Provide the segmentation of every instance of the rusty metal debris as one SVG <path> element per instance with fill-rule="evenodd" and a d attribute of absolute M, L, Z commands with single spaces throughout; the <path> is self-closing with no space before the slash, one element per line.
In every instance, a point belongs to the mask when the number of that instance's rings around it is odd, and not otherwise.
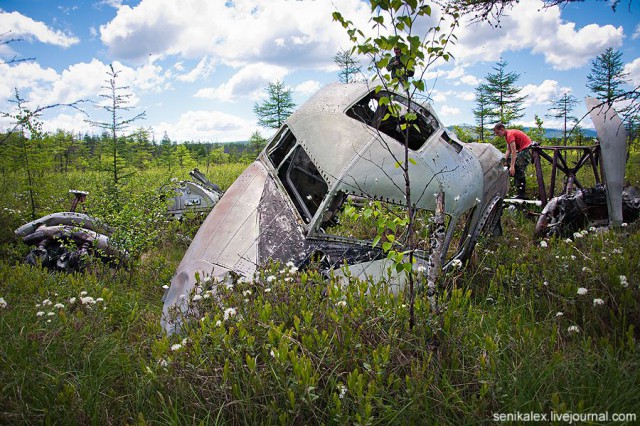
<path fill-rule="evenodd" d="M 398 161 L 404 157 L 403 114 L 389 115 L 388 99 L 402 112 L 417 114 L 415 125 L 410 127 L 408 140 L 412 199 L 418 214 L 435 211 L 437 193 L 444 192 L 447 226 L 443 246 L 443 266 L 468 259 L 481 232 L 498 231 L 503 200 L 508 188 L 508 176 L 501 162 L 503 154 L 491 144 L 463 143 L 444 127 L 428 104 L 410 103 L 400 94 L 384 90 L 378 91 L 366 84 L 335 84 L 323 88 L 298 109 L 279 130 L 254 163 L 250 165 L 225 193 L 200 228 L 178 268 L 164 297 L 162 325 L 169 334 L 180 326 L 174 314 L 188 311 L 188 295 L 195 291 L 198 276 L 203 281 L 223 281 L 233 275 L 251 278 L 258 268 L 271 261 L 290 262 L 299 269 L 317 261 L 326 272 L 341 275 L 343 264 L 349 265 L 351 277 L 384 277 L 389 271 L 390 264 L 381 248 L 372 246 L 371 239 L 335 234 L 332 228 L 345 205 L 356 200 L 363 204 L 381 202 L 398 206 L 405 205 L 404 180 Z M 427 251 L 417 250 L 414 269 L 424 268 L 428 259 Z M 390 281 L 399 292 L 404 285 L 404 275 L 391 274 Z"/>
<path fill-rule="evenodd" d="M 39 264 L 49 269 L 68 272 L 82 270 L 86 265 L 86 255 L 93 255 L 107 260 L 116 260 L 120 262 L 127 262 L 127 253 L 119 250 L 111 245 L 109 237 L 112 232 L 110 228 L 84 213 L 75 212 L 77 205 L 85 199 L 87 192 L 70 190 L 69 192 L 75 196 L 71 206 L 71 211 L 54 213 L 50 214 L 21 226 L 15 230 L 15 234 L 27 244 L 35 247 L 28 254 L 26 260 L 28 264 L 35 265 Z"/>
<path fill-rule="evenodd" d="M 172 198 L 172 203 L 168 209 L 168 214 L 175 219 L 179 219 L 188 211 L 198 213 L 208 213 L 217 203 L 223 195 L 223 191 L 215 184 L 209 181 L 203 173 L 196 168 L 190 172 L 190 176 L 198 182 L 186 181 L 180 181 L 174 189 L 177 195 Z"/>

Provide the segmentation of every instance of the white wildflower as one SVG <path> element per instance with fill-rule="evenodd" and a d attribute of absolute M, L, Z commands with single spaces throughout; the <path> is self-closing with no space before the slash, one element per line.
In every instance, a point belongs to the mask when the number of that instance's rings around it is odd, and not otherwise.
<path fill-rule="evenodd" d="M 269 287 L 268 287 L 264 289 L 264 292 L 267 293 L 271 292 L 271 288 Z"/>
<path fill-rule="evenodd" d="M 570 238 L 568 238 L 564 241 L 568 244 L 569 244 L 573 242 Z"/>
<path fill-rule="evenodd" d="M 222 321 L 221 320 L 217 320 L 216 322 L 216 326 L 218 326 L 218 327 L 222 325 Z"/>
<path fill-rule="evenodd" d="M 549 285 L 548 281 L 544 281 L 543 284 L 544 286 L 548 286 Z"/>
<path fill-rule="evenodd" d="M 167 367 L 168 365 L 168 364 L 167 360 L 163 358 L 164 359 L 160 359 L 158 363 L 159 363 L 159 365 L 163 367 Z"/>
<path fill-rule="evenodd" d="M 594 298 L 596 299 L 593 299 L 593 305 L 596 306 L 603 305 L 604 303 L 603 299 L 598 298 Z"/>
<path fill-rule="evenodd" d="M 250 295 L 253 293 L 249 290 L 245 290 L 244 292 L 243 290 L 243 296 L 245 296 L 245 297 Z"/>
<path fill-rule="evenodd" d="M 289 273 L 292 274 L 296 273 L 298 270 L 298 268 L 294 266 L 289 269 Z"/>
<path fill-rule="evenodd" d="M 211 296 L 212 295 L 208 292 L 206 292 L 205 294 L 204 292 L 203 298 L 205 299 L 209 299 Z"/>
<path fill-rule="evenodd" d="M 283 280 L 286 282 L 291 282 L 292 280 L 292 278 L 290 277 L 288 277 Z"/>
<path fill-rule="evenodd" d="M 38 311 L 36 314 L 36 316 L 41 317 L 42 315 L 43 317 L 45 313 L 42 311 Z"/>
<path fill-rule="evenodd" d="M 284 265 L 290 268 L 294 266 L 294 263 L 291 261 L 289 261 Z"/>
<path fill-rule="evenodd" d="M 38 303 L 34 306 L 37 308 L 41 307 L 41 305 L 42 304 Z"/>
<path fill-rule="evenodd" d="M 195 301 L 201 300 L 203 297 L 199 294 L 197 294 L 193 296 L 192 300 Z"/>
<path fill-rule="evenodd" d="M 620 283 L 622 287 L 626 288 L 628 287 L 628 283 L 627 278 L 625 275 L 620 275 L 619 277 Z"/>
<path fill-rule="evenodd" d="M 567 330 L 570 333 L 579 333 L 580 330 L 578 326 L 572 325 L 573 326 L 569 326 Z"/>
<path fill-rule="evenodd" d="M 267 282 L 272 282 L 277 278 L 273 275 L 269 275 L 266 279 Z"/>
<path fill-rule="evenodd" d="M 621 254 L 623 253 L 622 248 L 616 248 L 612 250 L 612 253 L 615 254 Z"/>
<path fill-rule="evenodd" d="M 6 308 L 7 304 L 7 303 L 3 297 L 0 297 L 0 308 Z"/>
<path fill-rule="evenodd" d="M 621 225 L 622 227 L 626 227 L 629 225 L 626 223 L 622 223 Z"/>
<path fill-rule="evenodd" d="M 51 319 L 49 319 L 48 318 L 47 323 L 51 323 Z"/>
<path fill-rule="evenodd" d="M 576 256 L 574 255 L 572 255 L 570 256 L 572 260 L 576 260 Z"/>
<path fill-rule="evenodd" d="M 80 296 L 84 297 L 85 296 L 88 294 L 87 291 L 81 291 L 80 294 Z"/>
<path fill-rule="evenodd" d="M 548 246 L 547 242 L 543 240 L 543 241 L 540 242 L 540 247 L 545 248 L 549 247 Z"/>
<path fill-rule="evenodd" d="M 417 271 L 422 273 L 426 271 L 426 268 L 422 265 L 421 265 L 417 267 Z"/>
<path fill-rule="evenodd" d="M 171 350 L 174 351 L 176 351 L 180 349 L 183 346 L 180 344 L 174 344 L 171 346 Z"/>
<path fill-rule="evenodd" d="M 105 300 L 101 297 L 100 297 L 96 299 L 96 302 L 100 303 L 104 301 Z"/>
<path fill-rule="evenodd" d="M 49 299 L 45 299 L 44 301 L 43 299 L 42 306 L 48 306 L 52 305 L 52 303 Z"/>
<path fill-rule="evenodd" d="M 47 316 L 53 316 L 56 314 L 53 312 L 49 312 L 48 311 Z"/>
<path fill-rule="evenodd" d="M 75 297 L 71 297 L 69 300 L 70 305 L 71 304 L 74 304 L 76 302 L 76 298 Z"/>
<path fill-rule="evenodd" d="M 555 316 L 558 317 L 562 317 L 564 315 L 563 312 L 559 311 L 560 312 L 557 312 Z"/>
<path fill-rule="evenodd" d="M 458 268 L 462 267 L 462 261 L 459 259 L 455 259 L 451 262 L 451 266 L 454 268 Z"/>
<path fill-rule="evenodd" d="M 585 272 L 590 273 L 593 271 L 590 268 L 585 266 L 585 267 L 582 268 L 582 272 Z"/>
<path fill-rule="evenodd" d="M 579 232 L 583 235 L 583 236 L 588 235 L 588 231 L 587 230 L 583 230 Z"/>
<path fill-rule="evenodd" d="M 234 308 L 231 307 L 224 310 L 224 314 L 223 318 L 225 321 L 229 319 L 231 317 L 235 316 L 237 312 L 235 308 Z"/>
<path fill-rule="evenodd" d="M 186 338 L 184 338 L 181 343 L 182 345 L 186 345 L 188 341 L 188 339 Z"/>
<path fill-rule="evenodd" d="M 89 296 L 85 296 L 87 297 L 81 297 L 80 300 L 82 304 L 89 305 L 94 305 L 96 302 L 94 298 Z"/>
<path fill-rule="evenodd" d="M 169 289 L 169 286 L 166 284 L 161 287 L 166 290 L 167 289 Z"/>
<path fill-rule="evenodd" d="M 337 386 L 339 390 L 339 398 L 342 399 L 343 399 L 346 394 L 347 390 L 347 387 L 341 383 Z"/>
<path fill-rule="evenodd" d="M 250 281 L 247 277 L 243 276 L 242 276 L 238 279 L 238 283 L 249 283 Z"/>
<path fill-rule="evenodd" d="M 59 309 L 63 309 L 65 308 L 64 304 L 60 303 L 58 303 L 54 305 L 54 308 Z"/>
<path fill-rule="evenodd" d="M 578 288 L 577 293 L 579 295 L 584 295 L 589 291 L 585 288 L 583 287 L 579 287 L 581 288 Z"/>
<path fill-rule="evenodd" d="M 343 307 L 345 307 L 347 305 L 346 301 L 342 300 L 336 303 L 336 306 Z"/>
<path fill-rule="evenodd" d="M 596 227 L 593 226 L 589 228 L 590 233 L 591 232 L 595 232 L 597 231 Z"/>
<path fill-rule="evenodd" d="M 275 358 L 275 354 L 273 350 L 274 349 L 270 350 L 270 356 Z"/>
<path fill-rule="evenodd" d="M 226 289 L 227 290 L 232 291 L 234 287 L 233 288 L 233 284 L 227 284 L 225 285 Z"/>
<path fill-rule="evenodd" d="M 575 232 L 573 235 L 574 239 L 582 238 L 583 236 L 584 235 L 579 232 Z"/>

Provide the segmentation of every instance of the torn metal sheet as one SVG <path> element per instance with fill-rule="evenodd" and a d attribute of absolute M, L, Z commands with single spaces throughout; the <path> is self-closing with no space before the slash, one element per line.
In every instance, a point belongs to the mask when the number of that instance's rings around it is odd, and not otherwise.
<path fill-rule="evenodd" d="M 503 154 L 490 144 L 464 143 L 447 131 L 428 104 L 411 104 L 400 94 L 374 88 L 365 83 L 355 84 L 335 84 L 324 87 L 299 108 L 282 126 L 257 159 L 228 189 L 202 225 L 180 264 L 164 298 L 162 325 L 169 334 L 180 327 L 179 314 L 186 312 L 188 296 L 195 290 L 197 279 L 223 283 L 232 274 L 250 278 L 258 268 L 271 261 L 290 262 L 300 268 L 312 263 L 321 265 L 325 272 L 338 274 L 345 263 L 351 267 L 351 276 L 362 278 L 386 275 L 385 253 L 370 240 L 333 234 L 332 229 L 346 203 L 356 200 L 379 201 L 398 206 L 405 205 L 404 179 L 397 160 L 404 158 L 404 137 L 401 129 L 406 112 L 417 114 L 415 126 L 410 126 L 408 141 L 412 200 L 418 212 L 435 211 L 436 193 L 445 193 L 445 213 L 449 218 L 443 253 L 443 264 L 468 259 L 480 233 L 499 229 L 502 201 L 508 189 L 508 175 L 502 164 Z M 424 266 L 428 255 L 418 250 L 415 268 Z M 405 282 L 402 275 L 389 277 L 400 292 Z M 389 104 L 386 99 L 403 113 L 388 115 Z"/>
<path fill-rule="evenodd" d="M 180 219 L 185 212 L 209 212 L 215 206 L 222 196 L 223 192 L 219 187 L 208 180 L 203 173 L 196 168 L 189 173 L 198 182 L 186 181 L 180 181 L 175 189 L 177 195 L 172 198 L 173 201 L 167 212 L 174 218 Z"/>

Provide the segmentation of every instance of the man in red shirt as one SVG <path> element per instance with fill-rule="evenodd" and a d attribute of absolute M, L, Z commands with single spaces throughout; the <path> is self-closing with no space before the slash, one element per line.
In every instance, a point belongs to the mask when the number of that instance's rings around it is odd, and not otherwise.
<path fill-rule="evenodd" d="M 507 143 L 507 149 L 505 153 L 505 160 L 508 162 L 510 175 L 514 177 L 515 185 L 517 189 L 517 194 L 516 198 L 525 199 L 526 170 L 527 166 L 531 161 L 530 146 L 532 142 L 530 138 L 522 131 L 515 129 L 509 129 L 508 131 L 502 123 L 497 123 L 494 128 L 494 134 L 500 137 L 504 137 Z"/>

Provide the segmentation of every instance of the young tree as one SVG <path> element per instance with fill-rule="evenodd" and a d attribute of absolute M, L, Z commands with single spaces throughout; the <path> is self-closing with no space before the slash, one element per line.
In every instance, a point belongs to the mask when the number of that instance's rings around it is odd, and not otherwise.
<path fill-rule="evenodd" d="M 295 104 L 292 99 L 292 90 L 285 87 L 283 81 L 277 81 L 274 83 L 270 82 L 266 90 L 268 97 L 261 103 L 255 103 L 253 110 L 258 118 L 258 124 L 263 127 L 268 128 L 278 129 L 291 114 L 295 108 Z"/>
<path fill-rule="evenodd" d="M 594 93 L 596 98 L 606 102 L 608 106 L 613 106 L 615 100 L 625 93 L 623 87 L 627 82 L 628 74 L 624 73 L 624 64 L 621 59 L 622 53 L 610 47 L 592 61 L 591 70 L 587 77 L 587 87 Z"/>
<path fill-rule="evenodd" d="M 339 12 L 334 12 L 332 17 L 346 29 L 351 41 L 355 44 L 354 52 L 368 57 L 371 61 L 370 71 L 374 72 L 378 80 L 376 90 L 390 89 L 403 94 L 407 101 L 407 110 L 411 111 L 418 95 L 425 90 L 424 76 L 431 65 L 440 60 L 448 61 L 451 56 L 448 50 L 454 39 L 453 32 L 459 24 L 459 16 L 455 11 L 449 16 L 443 16 L 437 24 L 425 30 L 419 23 L 423 23 L 431 14 L 431 6 L 425 0 L 369 0 L 373 16 L 371 20 L 373 37 L 368 36 L 364 31 L 354 26 L 353 22 L 344 18 Z M 413 268 L 415 248 L 414 233 L 415 208 L 412 199 L 409 171 L 411 166 L 409 151 L 409 132 L 413 127 L 417 118 L 415 112 L 403 112 L 390 96 L 384 96 L 377 102 L 387 107 L 387 114 L 383 121 L 392 118 L 403 124 L 399 126 L 403 136 L 404 148 L 402 157 L 398 157 L 388 148 L 396 167 L 400 169 L 404 180 L 404 217 L 398 217 L 394 212 L 388 212 L 382 219 L 386 225 L 378 227 L 378 235 L 374 241 L 374 245 L 378 244 L 385 233 L 387 240 L 381 245 L 398 272 L 404 271 L 408 277 L 410 317 L 410 326 L 414 325 L 414 275 Z M 435 288 L 428 284 L 427 292 L 432 307 L 435 311 Z M 391 66 L 396 57 L 394 50 L 399 50 L 399 61 L 402 66 L 399 73 L 397 65 Z M 378 142 L 386 146 L 383 138 L 378 132 Z M 434 262 L 435 269 L 439 269 L 439 255 L 438 262 Z M 398 227 L 403 231 L 396 231 Z"/>
<path fill-rule="evenodd" d="M 486 88 L 486 93 L 490 109 L 497 120 L 508 126 L 514 120 L 522 117 L 524 108 L 521 106 L 526 97 L 518 95 L 522 89 L 515 84 L 519 78 L 519 74 L 506 71 L 507 63 L 502 57 L 493 69 L 496 73 L 490 73 L 485 77 L 487 81 Z"/>
<path fill-rule="evenodd" d="M 259 131 L 256 130 L 250 137 L 249 142 L 249 147 L 247 151 L 248 156 L 250 157 L 252 161 L 258 156 L 267 143 L 267 139 L 262 136 Z"/>
<path fill-rule="evenodd" d="M 353 55 L 351 50 L 340 50 L 335 56 L 334 54 L 333 61 L 340 67 L 339 76 L 339 81 L 343 83 L 352 83 L 358 80 L 357 76 L 361 71 L 361 67 L 356 59 Z"/>
<path fill-rule="evenodd" d="M 495 113 L 491 110 L 487 90 L 487 86 L 484 84 L 480 84 L 476 89 L 475 93 L 476 99 L 476 108 L 472 110 L 477 124 L 476 129 L 480 142 L 485 142 L 485 137 L 489 136 L 489 128 L 491 123 L 495 121 Z"/>
<path fill-rule="evenodd" d="M 568 125 L 572 128 L 577 122 L 577 118 L 571 115 L 577 103 L 577 99 L 573 96 L 565 92 L 561 97 L 555 100 L 551 108 L 549 108 L 547 116 L 550 117 L 561 119 L 563 123 L 563 145 L 567 146 L 568 135 L 571 130 L 570 128 L 568 132 Z"/>
<path fill-rule="evenodd" d="M 106 111 L 109 117 L 108 121 L 90 121 L 91 124 L 109 133 L 107 143 L 110 155 L 109 162 L 109 170 L 112 175 L 113 195 L 117 200 L 121 178 L 127 177 L 122 174 L 125 166 L 124 161 L 124 152 L 126 149 L 126 139 L 124 133 L 133 122 L 145 118 L 145 111 L 127 118 L 122 115 L 133 108 L 130 104 L 131 93 L 128 93 L 130 86 L 119 86 L 117 82 L 120 72 L 115 70 L 111 63 L 107 72 L 108 78 L 105 82 L 107 84 L 100 87 L 105 91 L 99 95 L 107 101 L 103 104 L 97 106 Z"/>

